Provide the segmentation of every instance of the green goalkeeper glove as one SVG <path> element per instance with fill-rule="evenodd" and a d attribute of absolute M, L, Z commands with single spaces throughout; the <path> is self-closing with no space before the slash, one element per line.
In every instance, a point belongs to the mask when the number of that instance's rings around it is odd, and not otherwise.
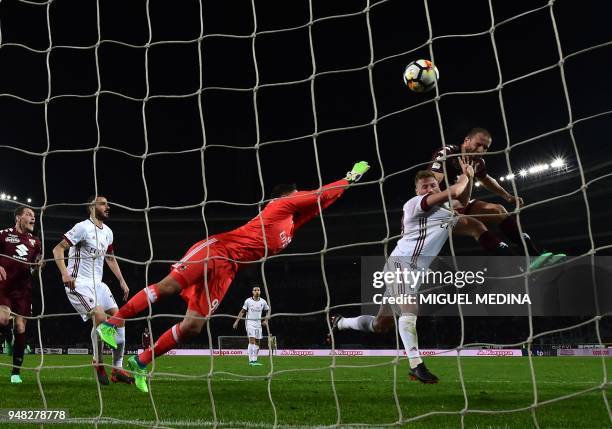
<path fill-rule="evenodd" d="M 365 161 L 361 161 L 354 164 L 354 165 L 351 171 L 347 172 L 345 179 L 351 183 L 357 182 L 361 179 L 362 175 L 366 173 L 370 168 L 369 163 Z"/>

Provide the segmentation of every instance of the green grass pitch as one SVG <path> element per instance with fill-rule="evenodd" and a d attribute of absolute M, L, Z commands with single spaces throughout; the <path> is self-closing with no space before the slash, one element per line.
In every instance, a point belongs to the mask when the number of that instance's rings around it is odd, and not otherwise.
<path fill-rule="evenodd" d="M 594 390 L 555 402 L 548 402 L 537 408 L 536 415 L 540 428 L 608 428 L 612 426 L 603 396 L 610 393 L 600 388 L 604 377 L 601 358 L 555 357 L 541 357 L 533 359 L 539 403 L 590 389 Z M 280 427 L 309 427 L 334 425 L 338 417 L 331 382 L 330 357 L 275 357 L 271 393 Z M 377 426 L 398 421 L 398 413 L 393 393 L 394 371 L 393 358 L 338 357 L 333 375 L 340 408 L 340 420 L 343 425 L 366 423 Z M 265 428 L 274 426 L 274 411 L 268 395 L 269 358 L 259 358 L 265 365 L 261 367 L 249 367 L 245 357 L 214 357 L 211 384 L 219 427 Z M 214 421 L 206 374 L 211 369 L 210 357 L 189 357 L 167 356 L 157 361 L 157 374 L 152 381 L 152 393 L 162 427 L 212 427 Z M 428 413 L 432 414 L 403 424 L 402 427 L 427 428 L 461 428 L 461 416 L 457 413 L 465 406 L 456 357 L 439 357 L 426 359 L 429 368 L 442 379 L 438 385 L 422 385 L 406 378 L 407 362 L 403 359 L 397 367 L 397 393 L 404 421 Z M 501 411 L 526 407 L 533 403 L 534 395 L 528 358 L 499 357 L 491 358 L 466 357 L 461 359 L 469 409 Z M 48 408 L 68 408 L 71 418 L 93 418 L 101 412 L 98 392 L 91 367 L 56 368 L 67 365 L 87 365 L 91 356 L 44 356 L 45 366 L 57 366 L 42 369 L 41 378 Z M 145 425 L 154 425 L 155 416 L 149 395 L 140 393 L 134 386 L 112 385 L 101 387 L 103 407 L 102 417 L 137 421 Z M 23 370 L 23 385 L 9 385 L 8 356 L 1 356 L 0 367 L 0 408 L 39 408 L 43 405 L 33 370 Z M 487 414 L 468 412 L 464 417 L 465 428 L 534 428 L 531 410 L 512 413 Z M 97 427 L 138 427 L 120 422 L 106 420 Z M 40 356 L 27 355 L 25 365 L 31 367 L 39 363 Z M 81 420 L 65 427 L 95 427 L 92 423 Z M 41 427 L 33 425 L 16 424 L 3 427 Z M 610 374 L 612 358 L 605 361 Z M 197 379 L 184 376 L 202 376 Z M 56 424 L 44 427 L 61 427 Z"/>

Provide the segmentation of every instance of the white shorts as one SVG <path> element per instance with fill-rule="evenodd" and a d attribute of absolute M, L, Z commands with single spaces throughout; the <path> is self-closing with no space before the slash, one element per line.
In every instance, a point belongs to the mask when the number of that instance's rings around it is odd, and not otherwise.
<path fill-rule="evenodd" d="M 101 307 L 105 311 L 118 307 L 114 298 L 108 286 L 103 282 L 97 282 L 94 288 L 94 281 L 85 281 L 76 279 L 74 291 L 65 286 L 66 294 L 74 309 L 80 314 L 84 322 L 90 318 L 93 311 L 96 306 Z"/>
<path fill-rule="evenodd" d="M 246 326 L 247 335 L 249 338 L 262 339 L 262 330 L 263 332 L 261 325 L 258 327 Z"/>
<path fill-rule="evenodd" d="M 384 271 L 396 274 L 398 269 L 402 275 L 398 277 L 394 275 L 394 281 L 386 284 L 385 296 L 390 296 L 397 297 L 402 295 L 417 294 L 422 284 L 422 277 L 416 274 L 420 271 L 424 271 L 410 265 L 409 258 L 403 257 L 395 257 L 391 256 L 385 265 Z M 407 275 L 403 275 L 405 272 Z"/>
<path fill-rule="evenodd" d="M 413 277 L 411 273 L 415 274 L 420 270 L 409 264 L 409 258 L 391 256 L 385 265 L 384 269 L 385 273 L 390 271 L 394 273 L 399 269 L 401 273 L 407 273 L 406 277 L 403 275 L 398 278 L 394 275 L 394 281 L 386 284 L 386 288 L 384 294 L 385 297 L 408 299 L 408 296 L 417 294 L 422 284 L 421 278 L 418 276 Z M 404 312 L 406 306 L 395 303 L 389 305 L 395 314 L 400 315 Z"/>

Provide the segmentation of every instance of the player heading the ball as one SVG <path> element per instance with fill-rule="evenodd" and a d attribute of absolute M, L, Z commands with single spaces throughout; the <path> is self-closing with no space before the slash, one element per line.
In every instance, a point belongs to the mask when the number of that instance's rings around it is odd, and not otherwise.
<path fill-rule="evenodd" d="M 473 161 L 476 179 L 489 191 L 518 208 L 524 205 L 523 199 L 508 192 L 492 177 L 488 174 L 483 156 L 488 150 L 492 143 L 492 137 L 489 131 L 484 128 L 477 127 L 471 129 L 465 137 L 461 145 L 446 145 L 435 152 L 429 168 L 433 173 L 441 189 L 446 189 L 445 174 L 450 185 L 454 183 L 456 179 L 461 173 L 461 168 L 458 161 L 460 157 Z M 552 252 L 540 250 L 531 236 L 524 232 L 520 233 L 515 214 L 509 214 L 503 205 L 475 199 L 471 199 L 468 203 L 455 208 L 460 214 L 468 216 L 469 222 L 466 227 L 455 230 L 455 234 L 471 236 L 480 241 L 490 241 L 487 236 L 482 235 L 484 230 L 496 228 L 503 232 L 510 241 L 520 248 L 525 244 L 529 255 L 534 257 L 530 268 L 535 269 L 554 264 L 564 259 L 566 255 L 562 253 L 553 254 Z M 515 254 L 512 250 L 504 248 L 502 254 L 510 253 Z M 490 242 L 489 247 L 495 248 L 495 244 Z M 496 249 L 498 254 L 500 249 Z"/>
<path fill-rule="evenodd" d="M 336 201 L 353 182 L 357 182 L 370 168 L 367 162 L 362 161 L 355 164 L 344 178 L 312 191 L 297 191 L 294 185 L 277 187 L 272 199 L 259 214 L 246 224 L 231 231 L 214 235 L 196 243 L 190 248 L 180 261 L 172 265 L 171 272 L 158 283 L 149 285 L 137 294 L 106 322 L 98 326 L 97 331 L 105 343 L 114 349 L 117 329 L 124 325 L 124 321 L 136 315 L 158 300 L 179 293 L 188 304 L 188 309 L 183 320 L 168 330 L 155 342 L 154 347 L 144 351 L 137 357 L 128 358 L 128 366 L 134 373 L 138 389 L 148 393 L 146 366 L 155 358 L 164 354 L 183 342 L 199 334 L 206 322 L 205 318 L 211 314 L 223 299 L 237 272 L 247 262 L 260 261 L 267 257 L 278 253 L 288 246 L 298 229 Z"/>

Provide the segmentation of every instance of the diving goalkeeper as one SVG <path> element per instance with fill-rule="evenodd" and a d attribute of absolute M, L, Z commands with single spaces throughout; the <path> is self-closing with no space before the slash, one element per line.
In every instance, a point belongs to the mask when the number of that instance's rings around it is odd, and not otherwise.
<path fill-rule="evenodd" d="M 143 392 L 148 392 L 146 377 L 146 368 L 153 358 L 164 354 L 183 342 L 199 334 L 206 322 L 205 317 L 210 316 L 222 300 L 237 272 L 245 262 L 252 262 L 280 252 L 291 242 L 296 231 L 319 213 L 319 208 L 325 209 L 338 199 L 350 184 L 359 180 L 370 167 L 367 162 L 362 161 L 355 164 L 345 178 L 324 186 L 319 190 L 297 192 L 294 185 L 282 185 L 276 188 L 273 198 L 257 216 L 244 225 L 231 231 L 211 236 L 193 245 L 178 263 L 173 265 L 170 274 L 158 283 L 150 285 L 138 293 L 112 317 L 96 328 L 100 338 L 112 348 L 116 348 L 115 337 L 117 328 L 123 326 L 125 320 L 133 317 L 160 299 L 178 293 L 188 302 L 188 309 L 183 320 L 161 335 L 152 348 L 145 350 L 137 356 L 129 357 L 128 368 L 134 372 L 136 386 Z"/>

